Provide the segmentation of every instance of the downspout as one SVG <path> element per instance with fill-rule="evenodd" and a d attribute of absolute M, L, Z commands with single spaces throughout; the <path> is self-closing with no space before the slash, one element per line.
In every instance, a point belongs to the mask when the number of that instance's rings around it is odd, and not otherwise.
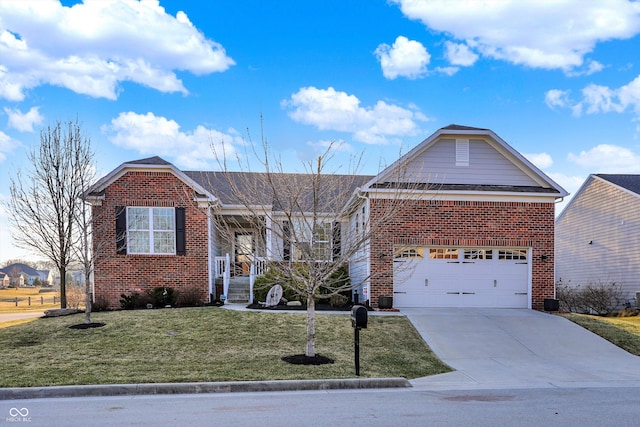
<path fill-rule="evenodd" d="M 215 299 L 213 288 L 213 282 L 215 281 L 214 272 L 214 266 L 213 249 L 212 251 L 214 237 L 212 231 L 212 227 L 213 215 L 208 215 L 208 222 L 207 220 L 208 231 L 208 284 L 209 302 L 213 302 Z M 211 208 L 208 206 L 209 214 L 211 214 Z"/>

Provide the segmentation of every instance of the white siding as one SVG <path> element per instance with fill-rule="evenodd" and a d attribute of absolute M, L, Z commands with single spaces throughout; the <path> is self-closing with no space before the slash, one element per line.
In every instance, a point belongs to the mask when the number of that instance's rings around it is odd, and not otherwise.
<path fill-rule="evenodd" d="M 561 279 L 565 283 L 576 285 L 592 283 L 621 283 L 627 293 L 626 298 L 631 299 L 635 297 L 635 292 L 640 290 L 640 197 L 633 195 L 597 178 L 589 178 L 592 182 L 587 183 L 582 191 L 571 203 L 556 223 L 556 280 Z"/>
<path fill-rule="evenodd" d="M 497 185 L 534 186 L 539 185 L 509 160 L 484 140 L 474 139 L 469 139 L 469 166 L 456 166 L 456 139 L 440 139 L 413 159 L 408 167 L 408 176 L 412 181 L 427 182 L 442 184 L 474 184 Z"/>

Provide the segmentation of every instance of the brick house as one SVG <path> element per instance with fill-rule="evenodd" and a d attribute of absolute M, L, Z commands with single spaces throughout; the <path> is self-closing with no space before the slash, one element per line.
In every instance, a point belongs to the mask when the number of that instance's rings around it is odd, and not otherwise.
<path fill-rule="evenodd" d="M 433 134 L 376 176 L 331 176 L 332 181 L 348 180 L 349 210 L 326 211 L 326 225 L 313 232 L 313 239 L 323 242 L 321 259 L 342 250 L 351 231 L 363 229 L 401 195 L 402 207 L 387 227 L 370 236 L 361 256 L 350 258 L 348 269 L 360 301 L 367 300 L 376 308 L 382 296 L 396 307 L 514 307 L 542 309 L 544 299 L 554 297 L 554 202 L 568 193 L 490 130 L 450 124 Z M 215 172 L 184 172 L 160 158 L 154 157 L 122 164 L 95 184 L 90 193 L 94 217 L 94 232 L 103 238 L 96 241 L 95 296 L 107 299 L 111 307 L 117 308 L 120 294 L 167 285 L 179 291 L 196 287 L 204 302 L 224 294 L 230 299 L 250 300 L 252 283 L 270 261 L 292 260 L 303 243 L 282 237 L 296 227 L 296 219 L 265 215 L 264 222 L 257 224 L 243 221 L 237 192 L 250 194 L 261 209 L 276 212 L 279 207 L 259 191 L 243 190 L 229 181 L 242 178 L 245 184 L 258 175 L 249 173 L 226 174 L 226 182 Z M 233 233 L 221 235 L 215 222 L 235 218 Z M 281 180 L 283 190 L 300 176 L 284 173 Z M 249 295 L 240 295 L 245 286 Z"/>

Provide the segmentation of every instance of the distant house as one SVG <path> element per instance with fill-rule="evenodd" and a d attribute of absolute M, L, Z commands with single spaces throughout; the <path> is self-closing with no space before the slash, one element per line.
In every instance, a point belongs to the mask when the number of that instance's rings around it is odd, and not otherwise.
<path fill-rule="evenodd" d="M 40 278 L 41 283 L 48 286 L 53 285 L 53 274 L 51 270 L 38 270 L 38 271 Z"/>
<path fill-rule="evenodd" d="M 624 290 L 626 299 L 632 301 L 640 290 L 640 175 L 606 174 L 593 174 L 588 177 L 581 187 L 556 220 L 556 278 L 569 285 L 604 284 L 614 283 L 621 284 Z"/>
<path fill-rule="evenodd" d="M 10 279 L 8 275 L 2 271 L 0 271 L 0 288 L 5 288 L 9 286 L 10 284 Z"/>
<path fill-rule="evenodd" d="M 9 276 L 11 286 L 20 286 L 33 285 L 36 280 L 41 280 L 41 276 L 39 271 L 25 264 L 19 263 L 15 263 L 2 268 L 0 271 Z"/>
<path fill-rule="evenodd" d="M 566 191 L 537 168 L 491 130 L 457 125 L 451 125 L 438 130 L 376 176 L 361 176 L 349 193 L 352 197 L 350 210 L 328 216 L 313 238 L 326 244 L 317 262 L 327 262 L 347 244 L 342 237 L 379 218 L 395 190 L 408 201 L 395 218 L 392 225 L 371 237 L 362 255 L 347 265 L 352 281 L 364 284 L 356 290 L 361 301 L 368 300 L 375 309 L 384 298 L 392 297 L 394 307 L 512 307 L 542 309 L 544 299 L 554 297 L 554 225 L 555 201 L 567 195 Z M 232 276 L 246 276 L 246 289 L 250 290 L 255 276 L 261 274 L 268 262 L 296 262 L 296 251 L 304 247 L 306 241 L 292 241 L 288 229 L 301 226 L 312 211 L 295 218 L 288 218 L 278 204 L 260 199 L 271 195 L 247 191 L 261 209 L 269 209 L 270 217 L 259 224 L 242 223 L 243 208 L 220 173 L 212 172 L 185 172 L 158 156 L 124 163 L 98 181 L 91 189 L 89 197 L 93 205 L 94 230 L 100 230 L 108 244 L 98 252 L 94 275 L 95 295 L 117 309 L 120 294 L 168 285 L 179 291 L 195 285 L 203 302 L 217 297 L 230 291 Z M 234 236 L 223 236 L 215 232 L 219 218 L 237 218 Z M 292 179 L 281 179 L 283 188 L 301 178 L 290 174 Z M 411 181 L 403 181 L 398 171 L 409 170 Z M 242 176 L 251 180 L 251 173 L 236 172 L 230 178 Z M 412 269 L 401 268 L 404 263 L 411 263 Z"/>

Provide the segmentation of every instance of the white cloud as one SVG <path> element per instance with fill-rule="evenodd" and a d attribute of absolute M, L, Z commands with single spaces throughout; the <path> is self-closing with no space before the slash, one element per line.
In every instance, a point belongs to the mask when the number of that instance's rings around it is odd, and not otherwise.
<path fill-rule="evenodd" d="M 478 60 L 479 56 L 470 49 L 469 46 L 463 43 L 454 43 L 450 41 L 445 41 L 445 56 L 450 63 L 454 65 L 465 66 L 471 66 Z"/>
<path fill-rule="evenodd" d="M 6 159 L 6 155 L 9 153 L 15 148 L 20 145 L 19 142 L 13 139 L 1 131 L 0 132 L 0 165 Z"/>
<path fill-rule="evenodd" d="M 564 108 L 568 107 L 570 103 L 569 96 L 570 91 L 565 91 L 556 89 L 548 90 L 545 96 L 545 103 L 549 108 L 553 108 L 557 107 Z"/>
<path fill-rule="evenodd" d="M 23 132 L 34 132 L 33 126 L 42 124 L 44 118 L 39 111 L 39 107 L 32 107 L 27 113 L 23 113 L 18 109 L 3 108 L 8 117 L 8 127 Z"/>
<path fill-rule="evenodd" d="M 591 53 L 598 42 L 616 39 L 629 39 L 640 32 L 640 2 L 627 0 L 573 0 L 555 1 L 525 0 L 391 0 L 400 5 L 401 10 L 408 18 L 418 20 L 432 30 L 440 32 L 456 40 L 462 41 L 484 56 L 536 68 L 571 70 L 583 65 L 585 55 Z"/>
<path fill-rule="evenodd" d="M 409 79 L 415 79 L 427 74 L 427 66 L 430 61 L 430 55 L 425 48 L 419 41 L 411 40 L 403 36 L 399 36 L 392 46 L 385 44 L 380 44 L 374 52 L 380 63 L 385 78 L 392 80 L 398 77 L 405 77 Z"/>
<path fill-rule="evenodd" d="M 421 132 L 417 122 L 429 120 L 413 106 L 408 109 L 378 100 L 374 106 L 362 107 L 358 98 L 354 95 L 350 95 L 344 92 L 337 91 L 332 87 L 325 89 L 320 89 L 313 87 L 306 87 L 293 94 L 289 100 L 282 101 L 283 108 L 290 108 L 289 115 L 296 122 L 315 126 L 321 130 L 331 130 L 352 133 L 355 140 L 371 144 L 385 143 L 389 142 L 389 138 L 415 135 Z"/>
<path fill-rule="evenodd" d="M 571 101 L 568 96 L 569 92 L 555 89 L 548 91 L 544 100 L 550 108 L 561 107 L 572 109 L 574 115 L 579 116 L 584 112 L 588 114 L 607 113 L 611 112 L 618 113 L 623 113 L 628 110 L 632 110 L 635 115 L 634 121 L 640 122 L 640 75 L 629 83 L 618 88 L 612 88 L 602 85 L 590 84 L 581 90 L 582 98 L 579 102 Z M 637 130 L 640 132 L 640 125 Z"/>
<path fill-rule="evenodd" d="M 551 156 L 547 153 L 538 153 L 524 154 L 524 156 L 536 166 L 540 169 L 546 169 L 550 168 L 553 164 L 553 160 Z"/>
<path fill-rule="evenodd" d="M 156 155 L 175 159 L 175 163 L 182 167 L 194 169 L 209 168 L 216 160 L 216 152 L 220 157 L 223 152 L 228 156 L 235 158 L 234 144 L 241 144 L 243 140 L 232 130 L 226 133 L 198 126 L 193 131 L 181 132 L 178 122 L 160 116 L 156 116 L 150 112 L 146 114 L 139 114 L 132 112 L 124 112 L 112 120 L 110 126 L 103 126 L 103 132 L 108 133 L 113 144 L 122 148 L 135 150 L 142 155 Z"/>
<path fill-rule="evenodd" d="M 578 154 L 569 153 L 568 160 L 588 170 L 592 173 L 640 173 L 640 154 L 634 152 L 628 148 L 609 144 L 600 144 L 587 151 L 582 151 Z"/>
<path fill-rule="evenodd" d="M 174 17 L 166 13 L 157 0 L 134 1 L 126 0 L 102 1 L 86 1 L 67 8 L 56 1 L 23 0 L 0 2 L 0 55 L 2 62 L 0 69 L 0 97 L 14 101 L 24 100 L 26 90 L 46 84 L 64 87 L 78 93 L 111 99 L 117 99 L 119 82 L 130 81 L 164 92 L 188 92 L 173 70 L 185 70 L 197 75 L 224 71 L 234 64 L 221 45 L 205 37 L 189 20 L 186 14 L 180 12 Z"/>

